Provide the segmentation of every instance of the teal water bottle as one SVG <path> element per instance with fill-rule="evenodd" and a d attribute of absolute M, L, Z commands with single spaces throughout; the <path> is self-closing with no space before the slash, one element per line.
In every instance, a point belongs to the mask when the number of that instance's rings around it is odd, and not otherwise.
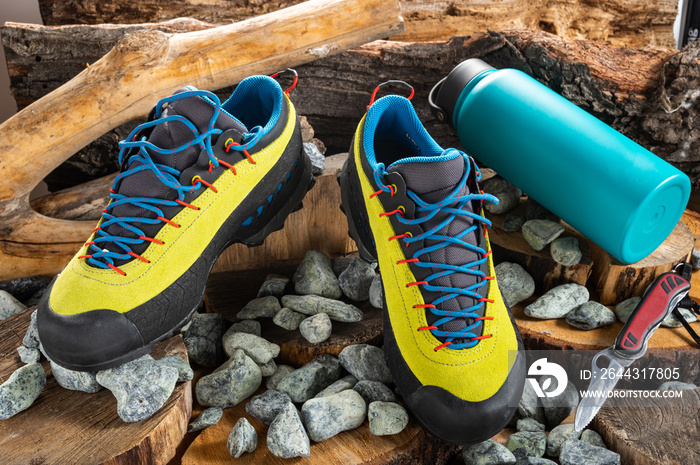
<path fill-rule="evenodd" d="M 510 69 L 497 70 L 479 59 L 469 59 L 460 64 L 431 90 L 429 101 L 436 116 L 454 127 L 465 150 L 568 223 L 623 263 L 634 263 L 648 256 L 665 240 L 678 222 L 687 204 L 690 193 L 690 179 L 682 172 L 521 71 Z"/>

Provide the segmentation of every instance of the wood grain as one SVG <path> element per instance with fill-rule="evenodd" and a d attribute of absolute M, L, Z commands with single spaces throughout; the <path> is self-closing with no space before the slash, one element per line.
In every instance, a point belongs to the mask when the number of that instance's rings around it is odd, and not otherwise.
<path fill-rule="evenodd" d="M 59 386 L 51 375 L 48 362 L 42 362 L 48 378 L 43 392 L 30 408 L 9 419 L 0 421 L 0 447 L 3 464 L 108 464 L 113 465 L 166 464 L 173 458 L 177 446 L 185 434 L 192 407 L 191 382 L 177 384 L 173 393 L 164 406 L 150 418 L 137 423 L 124 423 L 116 414 L 116 399 L 107 389 L 94 394 L 67 390 Z M 5 381 L 13 371 L 22 365 L 16 351 L 29 323 L 33 307 L 0 323 L 0 382 Z M 151 354 L 156 359 L 168 355 L 178 355 L 187 361 L 187 351 L 180 337 L 175 337 L 156 345 Z"/>

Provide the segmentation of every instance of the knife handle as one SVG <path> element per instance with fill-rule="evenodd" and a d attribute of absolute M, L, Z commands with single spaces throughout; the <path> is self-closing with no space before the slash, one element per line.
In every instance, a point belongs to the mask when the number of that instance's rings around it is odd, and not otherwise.
<path fill-rule="evenodd" d="M 647 289 L 642 299 L 617 337 L 614 348 L 620 354 L 628 357 L 640 355 L 646 350 L 647 342 L 663 320 L 668 316 L 678 303 L 688 292 L 690 288 L 689 282 L 674 272 L 667 272 L 659 276 Z"/>

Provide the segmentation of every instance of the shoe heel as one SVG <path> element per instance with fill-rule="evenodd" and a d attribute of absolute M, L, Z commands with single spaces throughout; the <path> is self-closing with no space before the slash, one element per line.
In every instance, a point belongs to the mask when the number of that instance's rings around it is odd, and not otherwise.
<path fill-rule="evenodd" d="M 364 260 L 370 263 L 377 263 L 376 247 L 371 242 L 371 233 L 368 232 L 366 239 L 363 239 L 362 235 L 358 233 L 358 226 L 364 230 L 368 229 L 364 226 L 360 226 L 363 222 L 361 218 L 361 214 L 359 210 L 361 207 L 357 202 L 351 199 L 351 183 L 349 165 L 350 160 L 346 160 L 340 172 L 337 177 L 337 181 L 340 187 L 342 202 L 339 209 L 344 213 L 347 219 L 349 235 L 356 243 L 360 257 Z"/>

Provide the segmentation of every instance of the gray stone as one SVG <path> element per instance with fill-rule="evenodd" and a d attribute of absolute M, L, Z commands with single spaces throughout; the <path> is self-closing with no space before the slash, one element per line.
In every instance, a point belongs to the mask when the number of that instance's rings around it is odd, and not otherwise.
<path fill-rule="evenodd" d="M 545 425 L 539 422 L 533 418 L 526 417 L 518 420 L 517 423 L 517 431 L 541 432 L 545 432 Z"/>
<path fill-rule="evenodd" d="M 565 228 L 560 224 L 549 220 L 533 219 L 534 220 L 529 220 L 524 223 L 521 230 L 523 236 L 527 243 L 536 251 L 540 251 L 564 232 Z"/>
<path fill-rule="evenodd" d="M 209 407 L 202 412 L 197 418 L 188 425 L 187 430 L 188 433 L 193 432 L 200 431 L 208 427 L 217 424 L 221 417 L 223 413 L 223 409 L 216 407 Z"/>
<path fill-rule="evenodd" d="M 547 435 L 543 432 L 516 432 L 510 436 L 506 445 L 509 450 L 514 451 L 518 449 L 524 449 L 528 457 L 542 457 L 545 452 Z"/>
<path fill-rule="evenodd" d="M 326 313 L 332 320 L 342 322 L 357 322 L 362 320 L 364 316 L 362 311 L 358 308 L 340 301 L 313 295 L 295 296 L 297 295 L 287 295 L 282 298 L 282 302 L 285 307 L 300 313 L 311 316 L 320 313 Z"/>
<path fill-rule="evenodd" d="M 306 295 L 311 294 L 333 299 L 339 299 L 343 294 L 337 277 L 333 272 L 330 261 L 327 255 L 320 251 L 310 250 L 306 255 L 294 274 L 293 280 L 297 294 Z"/>
<path fill-rule="evenodd" d="M 280 381 L 277 386 L 277 390 L 287 393 L 294 402 L 301 403 L 310 399 L 323 389 L 339 379 L 341 369 L 338 359 L 329 354 L 322 354 L 304 366 L 294 371 Z"/>
<path fill-rule="evenodd" d="M 267 296 L 265 297 L 261 297 L 254 299 L 247 303 L 241 311 L 237 313 L 236 317 L 240 320 L 262 318 L 273 318 L 281 308 L 280 303 L 278 298 L 274 296 Z"/>
<path fill-rule="evenodd" d="M 241 349 L 254 361 L 259 364 L 265 364 L 279 355 L 280 347 L 276 344 L 272 343 L 261 337 L 247 333 L 234 332 L 227 335 L 223 340 L 224 351 L 231 357 L 237 349 Z"/>
<path fill-rule="evenodd" d="M 375 401 L 388 402 L 397 402 L 397 398 L 392 390 L 382 383 L 378 381 L 367 380 L 363 380 L 358 382 L 354 385 L 353 389 L 359 393 L 368 405 Z"/>
<path fill-rule="evenodd" d="M 243 417 L 238 420 L 228 437 L 227 444 L 228 453 L 235 458 L 239 458 L 243 454 L 247 452 L 253 452 L 257 447 L 258 440 L 256 431 L 248 421 L 247 419 Z"/>
<path fill-rule="evenodd" d="M 330 337 L 332 330 L 332 326 L 331 321 L 328 315 L 324 313 L 319 313 L 303 320 L 299 325 L 299 329 L 302 336 L 309 342 L 313 344 L 319 343 L 325 341 Z"/>
<path fill-rule="evenodd" d="M 514 212 L 512 212 L 507 214 L 503 221 L 501 229 L 505 232 L 519 232 L 521 229 L 525 221 L 524 215 Z"/>
<path fill-rule="evenodd" d="M 559 459 L 561 465 L 620 465 L 620 455 L 604 448 L 594 446 L 575 439 L 569 439 L 562 444 Z"/>
<path fill-rule="evenodd" d="M 369 429 L 372 434 L 377 436 L 392 435 L 400 433 L 407 426 L 409 419 L 408 414 L 404 408 L 397 403 L 391 402 L 375 401 L 369 404 L 367 415 L 369 422 Z"/>
<path fill-rule="evenodd" d="M 269 362 L 262 364 L 258 364 L 259 368 L 260 366 L 261 373 L 263 377 L 268 377 L 273 375 L 276 371 L 277 366 L 274 360 L 270 360 Z"/>
<path fill-rule="evenodd" d="M 542 424 L 546 424 L 546 417 L 540 401 L 534 389 L 530 383 L 526 382 L 524 386 L 523 394 L 519 403 L 518 412 L 523 418 L 531 418 Z"/>
<path fill-rule="evenodd" d="M 30 324 L 26 332 L 22 342 L 25 347 L 30 348 L 39 348 L 39 339 L 37 325 L 37 310 L 34 310 L 31 315 Z"/>
<path fill-rule="evenodd" d="M 526 203 L 526 208 L 525 215 L 527 220 L 537 219 L 540 220 L 548 220 L 554 222 L 559 222 L 559 218 L 540 204 L 533 199 L 529 197 Z"/>
<path fill-rule="evenodd" d="M 594 431 L 589 429 L 585 429 L 581 434 L 580 439 L 581 441 L 589 444 L 595 446 L 599 447 L 606 448 L 604 441 L 601 436 L 601 435 Z"/>
<path fill-rule="evenodd" d="M 359 380 L 370 380 L 379 381 L 385 384 L 391 384 L 392 380 L 390 372 L 385 359 L 383 350 L 377 347 L 366 344 L 357 344 L 345 347 L 339 355 L 340 364 L 351 374 Z"/>
<path fill-rule="evenodd" d="M 632 297 L 621 302 L 616 305 L 614 311 L 617 317 L 623 324 L 627 322 L 632 313 L 640 303 L 642 297 Z"/>
<path fill-rule="evenodd" d="M 40 351 L 36 348 L 28 348 L 23 345 L 19 347 L 18 346 L 17 351 L 21 361 L 26 364 L 33 363 L 37 363 L 41 360 L 41 355 Z"/>
<path fill-rule="evenodd" d="M 7 281 L 0 282 L 0 290 L 7 292 L 20 302 L 25 302 L 39 293 L 41 293 L 47 288 L 50 283 L 51 279 L 41 276 L 30 276 Z"/>
<path fill-rule="evenodd" d="M 546 450 L 546 455 L 550 457 L 559 458 L 561 447 L 564 441 L 571 439 L 579 439 L 582 433 L 576 430 L 573 424 L 562 424 L 555 427 L 550 431 L 547 441 Z"/>
<path fill-rule="evenodd" d="M 318 442 L 324 441 L 343 431 L 351 430 L 360 426 L 364 421 L 367 411 L 366 403 L 355 390 L 347 390 L 330 396 L 311 399 L 305 402 L 301 410 L 302 420 L 311 440 Z"/>
<path fill-rule="evenodd" d="M 462 451 L 462 455 L 465 465 L 516 465 L 516 458 L 509 449 L 495 441 L 490 439 L 485 441 L 465 447 Z"/>
<path fill-rule="evenodd" d="M 246 319 L 235 323 L 230 327 L 224 335 L 225 338 L 229 333 L 238 332 L 252 334 L 257 336 L 261 336 L 262 332 L 261 325 L 258 321 L 250 319 Z"/>
<path fill-rule="evenodd" d="M 548 428 L 554 428 L 563 422 L 577 408 L 579 401 L 579 396 L 578 391 L 574 384 L 569 381 L 564 391 L 556 397 L 545 397 L 539 400 L 544 410 L 544 414 L 546 419 L 545 423 Z M 552 389 L 556 389 L 556 380 L 553 378 L 553 385 Z"/>
<path fill-rule="evenodd" d="M 690 261 L 690 263 L 695 271 L 696 270 L 700 269 L 700 250 L 696 249 L 693 249 Z"/>
<path fill-rule="evenodd" d="M 6 319 L 28 308 L 9 293 L 0 289 L 0 320 Z"/>
<path fill-rule="evenodd" d="M 589 299 L 589 292 L 585 287 L 579 284 L 569 283 L 555 287 L 551 289 L 533 303 L 524 308 L 524 313 L 531 317 L 543 319 L 551 319 L 564 317 L 568 313 L 575 308 L 581 305 Z"/>
<path fill-rule="evenodd" d="M 102 386 L 97 381 L 96 372 L 82 372 L 70 370 L 59 365 L 52 361 L 50 361 L 51 370 L 54 377 L 58 384 L 64 388 L 70 390 L 80 391 L 88 393 L 95 393 L 101 390 Z"/>
<path fill-rule="evenodd" d="M 693 390 L 697 388 L 695 384 L 676 381 L 668 381 L 661 384 L 658 388 L 658 390 Z"/>
<path fill-rule="evenodd" d="M 357 259 L 357 256 L 345 256 L 343 257 L 337 257 L 331 259 L 331 265 L 335 275 L 338 276 L 356 259 Z"/>
<path fill-rule="evenodd" d="M 280 458 L 309 457 L 310 453 L 310 442 L 300 418 L 297 410 L 292 403 L 287 403 L 284 408 L 276 417 L 271 424 L 267 434 L 267 445 L 270 452 L 274 455 Z"/>
<path fill-rule="evenodd" d="M 259 387 L 262 381 L 261 371 L 257 364 L 241 350 L 236 350 L 230 359 L 209 375 L 203 376 L 197 383 L 195 391 L 198 402 L 204 406 L 226 408 L 234 406 L 252 395 Z"/>
<path fill-rule="evenodd" d="M 288 330 L 294 330 L 298 329 L 299 325 L 306 317 L 305 315 L 296 312 L 286 307 L 284 307 L 274 316 L 273 321 L 276 325 Z"/>
<path fill-rule="evenodd" d="M 518 206 L 522 195 L 522 191 L 500 176 L 494 176 L 483 183 L 482 187 L 484 192 L 496 196 L 499 200 L 498 204 L 487 202 L 484 203 L 484 208 L 492 214 L 505 214 L 512 210 Z"/>
<path fill-rule="evenodd" d="M 564 266 L 573 266 L 579 264 L 582 257 L 582 253 L 580 249 L 578 239 L 574 237 L 560 237 L 551 242 L 550 251 L 552 257 L 554 261 Z"/>
<path fill-rule="evenodd" d="M 215 313 L 195 313 L 187 330 L 184 335 L 183 340 L 187 348 L 189 359 L 196 363 L 206 367 L 216 367 L 224 357 L 221 342 L 225 327 L 221 314 Z"/>
<path fill-rule="evenodd" d="M 545 458 L 537 457 L 531 457 L 523 456 L 517 458 L 516 465 L 558 465 L 553 461 Z"/>
<path fill-rule="evenodd" d="M 354 258 L 348 267 L 338 276 L 338 281 L 345 296 L 354 301 L 365 301 L 369 299 L 369 290 L 376 274 L 375 270 L 366 262 L 359 258 Z"/>
<path fill-rule="evenodd" d="M 277 365 L 276 368 L 275 373 L 268 378 L 267 379 L 265 384 L 267 389 L 276 390 L 279 382 L 294 371 L 296 370 L 288 365 Z"/>
<path fill-rule="evenodd" d="M 378 272 L 373 279 L 370 287 L 369 294 L 369 300 L 371 305 L 375 308 L 379 309 L 383 308 L 383 288 L 381 276 Z"/>
<path fill-rule="evenodd" d="M 614 312 L 598 302 L 592 301 L 588 301 L 568 313 L 565 318 L 566 322 L 570 325 L 579 329 L 586 330 L 590 330 L 611 325 L 617 320 Z"/>
<path fill-rule="evenodd" d="M 262 394 L 254 397 L 246 404 L 246 412 L 250 415 L 269 425 L 284 408 L 287 404 L 292 402 L 289 396 L 285 393 L 274 390 L 268 390 Z"/>
<path fill-rule="evenodd" d="M 161 358 L 156 361 L 161 364 L 172 367 L 178 370 L 178 377 L 177 382 L 184 382 L 192 380 L 194 376 L 194 372 L 188 362 L 176 355 L 170 355 Z"/>
<path fill-rule="evenodd" d="M 314 397 L 316 398 L 323 397 L 335 394 L 346 390 L 351 389 L 357 384 L 358 380 L 352 375 L 348 375 L 336 381 L 318 393 Z"/>
<path fill-rule="evenodd" d="M 114 368 L 100 371 L 96 374 L 96 379 L 99 384 L 111 391 L 117 401 L 117 413 L 124 422 L 134 422 L 148 418 L 161 408 L 169 398 L 175 387 L 178 377 L 178 370 L 172 367 L 163 365 L 157 362 L 149 355 L 145 355 L 140 358 Z"/>
<path fill-rule="evenodd" d="M 673 311 L 661 322 L 661 326 L 672 328 L 682 327 L 681 321 L 677 317 Z M 691 310 L 679 307 L 678 309 L 683 317 L 687 323 L 692 323 L 697 321 L 697 316 Z"/>
<path fill-rule="evenodd" d="M 312 174 L 315 176 L 319 176 L 323 171 L 325 167 L 325 157 L 318 148 L 315 143 L 311 142 L 304 142 L 303 147 L 306 154 L 309 158 L 311 162 L 312 168 Z"/>
<path fill-rule="evenodd" d="M 256 297 L 260 298 L 261 297 L 273 296 L 279 298 L 286 294 L 287 289 L 290 287 L 290 280 L 286 276 L 275 274 L 269 274 L 265 279 L 258 292 Z"/>
<path fill-rule="evenodd" d="M 46 377 L 43 369 L 41 365 L 37 363 L 32 363 L 23 366 L 14 371 L 6 381 L 0 385 L 0 421 L 9 418 L 30 407 L 33 402 L 37 399 L 46 383 Z"/>
<path fill-rule="evenodd" d="M 503 262 L 495 266 L 496 279 L 502 295 L 507 305 L 511 307 L 533 295 L 535 290 L 535 282 L 531 275 L 519 264 L 507 262 Z"/>

